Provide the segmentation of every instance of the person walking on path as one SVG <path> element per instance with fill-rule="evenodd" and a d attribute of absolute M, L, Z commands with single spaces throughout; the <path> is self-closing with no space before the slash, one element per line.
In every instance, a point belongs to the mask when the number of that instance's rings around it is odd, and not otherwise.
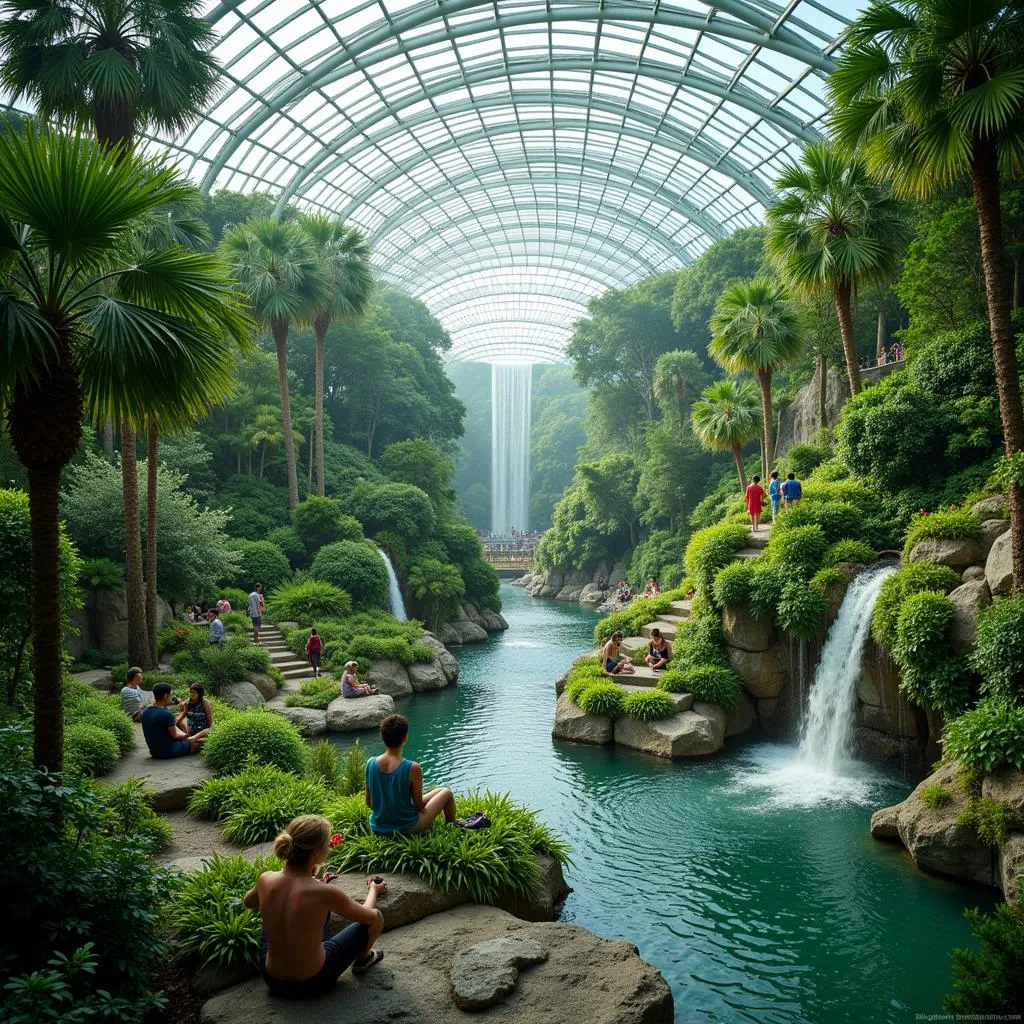
<path fill-rule="evenodd" d="M 122 710 L 135 722 L 141 721 L 142 711 L 146 704 L 145 695 L 140 686 L 143 673 L 140 667 L 132 667 L 127 670 L 125 685 L 120 692 L 120 699 Z"/>
<path fill-rule="evenodd" d="M 758 533 L 765 494 L 764 488 L 760 484 L 760 475 L 755 475 L 751 484 L 746 487 L 745 498 L 747 510 L 751 520 L 753 532 Z"/>
<path fill-rule="evenodd" d="M 211 612 L 211 616 L 209 627 L 209 643 L 223 650 L 225 639 L 225 634 L 223 621 L 219 617 L 220 613 L 215 609 Z"/>
<path fill-rule="evenodd" d="M 313 678 L 318 678 L 320 673 L 320 667 L 322 643 L 316 628 L 313 628 L 306 644 L 306 655 L 313 673 Z"/>
<path fill-rule="evenodd" d="M 788 472 L 786 481 L 782 485 L 782 496 L 787 509 L 796 505 L 802 499 L 802 487 L 799 481 L 795 477 L 794 472 Z"/>
<path fill-rule="evenodd" d="M 261 584 L 257 583 L 247 599 L 247 613 L 252 623 L 253 629 L 253 642 L 256 646 L 260 646 L 260 631 L 262 624 L 263 609 L 265 607 Z"/>
<path fill-rule="evenodd" d="M 771 514 L 773 521 L 777 518 L 782 504 L 782 482 L 778 471 L 773 470 L 770 475 L 770 481 L 768 491 L 770 502 Z"/>

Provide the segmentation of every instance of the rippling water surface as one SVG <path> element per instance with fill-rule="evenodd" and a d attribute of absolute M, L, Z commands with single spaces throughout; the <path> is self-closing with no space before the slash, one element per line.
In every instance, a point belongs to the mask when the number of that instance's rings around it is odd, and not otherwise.
<path fill-rule="evenodd" d="M 838 787 L 795 768 L 795 749 L 779 745 L 730 743 L 729 754 L 705 761 L 675 764 L 618 749 L 583 748 L 551 739 L 555 682 L 575 656 L 591 647 L 595 616 L 575 606 L 529 599 L 520 588 L 503 585 L 502 599 L 511 628 L 504 636 L 459 652 L 460 685 L 402 703 L 412 727 L 408 755 L 422 762 L 431 783 L 508 790 L 568 837 L 575 865 L 566 874 L 574 889 L 561 916 L 607 937 L 628 939 L 663 972 L 674 992 L 677 1022 L 911 1022 L 917 1014 L 938 1013 L 949 982 L 948 949 L 972 943 L 963 908 L 992 905 L 989 894 L 917 873 L 901 850 L 873 841 L 867 832 L 871 811 L 905 797 L 910 785 L 864 769 Z"/>

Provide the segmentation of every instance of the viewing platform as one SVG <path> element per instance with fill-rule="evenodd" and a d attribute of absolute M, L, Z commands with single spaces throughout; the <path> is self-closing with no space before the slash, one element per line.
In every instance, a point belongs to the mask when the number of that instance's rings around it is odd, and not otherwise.
<path fill-rule="evenodd" d="M 536 554 L 539 538 L 530 537 L 526 538 L 487 538 L 481 540 L 484 558 L 500 575 L 508 577 L 519 577 L 532 570 Z"/>

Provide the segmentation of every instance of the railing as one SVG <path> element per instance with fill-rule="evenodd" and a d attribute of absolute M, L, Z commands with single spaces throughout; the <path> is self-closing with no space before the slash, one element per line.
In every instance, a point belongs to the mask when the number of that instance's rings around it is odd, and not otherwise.
<path fill-rule="evenodd" d="M 525 573 L 532 569 L 534 561 L 535 550 L 513 551 L 502 552 L 484 550 L 484 559 L 497 571 L 520 572 Z"/>

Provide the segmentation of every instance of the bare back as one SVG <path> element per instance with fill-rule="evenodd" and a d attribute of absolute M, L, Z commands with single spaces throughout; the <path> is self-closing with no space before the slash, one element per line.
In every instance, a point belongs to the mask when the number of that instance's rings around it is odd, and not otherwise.
<path fill-rule="evenodd" d="M 314 976 L 324 964 L 322 930 L 327 913 L 334 908 L 331 888 L 310 875 L 298 875 L 283 871 L 272 871 L 261 874 L 256 886 L 264 929 L 268 939 L 267 972 L 277 980 L 306 980 Z"/>

